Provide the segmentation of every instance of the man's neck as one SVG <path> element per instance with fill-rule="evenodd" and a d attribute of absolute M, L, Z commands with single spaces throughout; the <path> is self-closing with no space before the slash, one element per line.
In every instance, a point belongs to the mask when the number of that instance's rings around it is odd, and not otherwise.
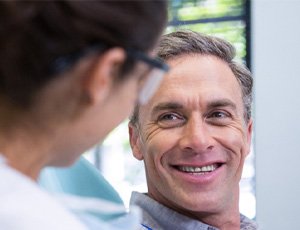
<path fill-rule="evenodd" d="M 222 204 L 220 208 L 217 208 L 217 211 L 211 211 L 207 210 L 196 212 L 198 211 L 193 211 L 180 207 L 175 204 L 172 206 L 164 204 L 170 204 L 170 202 L 163 202 L 166 201 L 163 196 L 159 199 L 152 194 L 148 193 L 149 196 L 153 199 L 173 210 L 183 215 L 199 221 L 206 224 L 217 228 L 221 230 L 240 230 L 240 224 L 239 201 L 239 187 L 237 186 L 232 193 L 231 199 L 226 204 Z"/>

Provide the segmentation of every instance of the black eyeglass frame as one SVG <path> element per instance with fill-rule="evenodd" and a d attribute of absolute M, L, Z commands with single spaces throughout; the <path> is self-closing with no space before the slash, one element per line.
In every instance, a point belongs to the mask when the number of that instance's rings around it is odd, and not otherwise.
<path fill-rule="evenodd" d="M 152 67 L 160 69 L 164 71 L 164 72 L 168 72 L 170 68 L 164 61 L 158 58 L 159 57 L 153 58 L 148 56 L 144 53 L 140 51 L 132 49 L 125 49 L 128 56 L 134 58 L 134 59 L 142 61 Z"/>
<path fill-rule="evenodd" d="M 65 71 L 73 66 L 76 61 L 85 56 L 92 53 L 96 53 L 100 51 L 103 51 L 111 47 L 100 43 L 96 43 L 91 45 L 84 49 L 80 51 L 76 51 L 67 55 L 58 58 L 53 61 L 50 65 L 49 70 L 48 68 L 48 73 L 52 75 L 55 75 Z M 144 53 L 140 51 L 130 48 L 125 48 L 125 51 L 128 56 L 129 57 L 133 58 L 133 59 L 142 61 L 152 67 L 160 69 L 165 72 L 169 72 L 169 66 L 160 59 L 158 58 L 153 58 L 148 56 Z"/>

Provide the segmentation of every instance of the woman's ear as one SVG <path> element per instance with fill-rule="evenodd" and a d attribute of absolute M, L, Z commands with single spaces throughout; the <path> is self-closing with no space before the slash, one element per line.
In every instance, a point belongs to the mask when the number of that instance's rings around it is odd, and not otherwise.
<path fill-rule="evenodd" d="M 126 55 L 124 49 L 120 48 L 111 48 L 103 53 L 97 60 L 93 67 L 88 76 L 84 76 L 84 91 L 88 95 L 90 102 L 94 104 L 101 103 L 105 100 L 113 86 L 113 83 L 118 74 L 121 67 L 126 59 Z"/>
<path fill-rule="evenodd" d="M 144 159 L 143 154 L 141 150 L 140 142 L 139 131 L 136 126 L 130 123 L 129 123 L 128 127 L 129 131 L 129 136 L 130 144 L 132 151 L 134 157 L 139 160 L 143 160 Z"/>

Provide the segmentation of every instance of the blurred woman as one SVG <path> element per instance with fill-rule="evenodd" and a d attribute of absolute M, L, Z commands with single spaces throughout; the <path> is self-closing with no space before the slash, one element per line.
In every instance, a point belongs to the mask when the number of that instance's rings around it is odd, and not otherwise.
<path fill-rule="evenodd" d="M 74 163 L 81 153 L 100 141 L 130 113 L 136 98 L 145 103 L 157 86 L 160 78 L 167 69 L 166 65 L 151 57 L 150 53 L 163 29 L 166 21 L 166 1 L 38 1 L 34 2 L 10 1 L 1 1 L 0 6 L 0 173 L 0 229 L 85 229 L 85 225 L 47 193 L 39 188 L 35 182 L 44 166 L 68 166 Z"/>

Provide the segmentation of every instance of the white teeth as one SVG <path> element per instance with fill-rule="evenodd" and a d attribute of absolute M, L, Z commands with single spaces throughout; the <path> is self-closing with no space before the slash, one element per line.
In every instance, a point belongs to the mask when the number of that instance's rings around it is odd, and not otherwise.
<path fill-rule="evenodd" d="M 214 163 L 213 165 L 209 165 L 200 167 L 184 166 L 180 166 L 177 168 L 181 171 L 194 173 L 205 172 L 209 172 L 214 171 L 217 167 Z"/>

